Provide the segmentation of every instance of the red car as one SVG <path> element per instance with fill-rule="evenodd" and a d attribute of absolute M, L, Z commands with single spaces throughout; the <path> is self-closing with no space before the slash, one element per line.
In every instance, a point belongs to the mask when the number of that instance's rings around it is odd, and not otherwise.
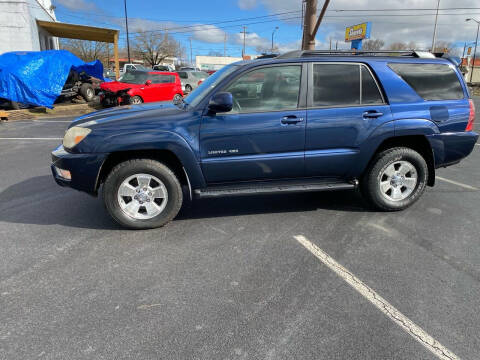
<path fill-rule="evenodd" d="M 99 94 L 102 105 L 107 106 L 112 106 L 130 104 L 139 104 L 145 102 L 168 101 L 179 101 L 183 96 L 180 79 L 177 73 L 170 72 L 148 71 L 129 71 L 120 77 L 119 81 L 105 82 L 100 85 L 101 91 Z"/>

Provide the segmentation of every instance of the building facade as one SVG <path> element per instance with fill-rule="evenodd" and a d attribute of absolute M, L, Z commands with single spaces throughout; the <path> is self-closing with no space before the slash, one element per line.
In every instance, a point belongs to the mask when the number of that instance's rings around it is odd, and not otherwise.
<path fill-rule="evenodd" d="M 232 57 L 210 56 L 204 56 L 196 55 L 196 67 L 199 69 L 204 71 L 209 70 L 218 70 L 224 66 L 234 62 L 240 61 L 243 59 L 240 57 Z"/>
<path fill-rule="evenodd" d="M 466 71 L 465 75 L 464 75 L 467 82 L 475 84 L 480 84 L 480 56 L 475 59 L 475 64 L 473 63 L 473 59 L 463 59 L 462 66 L 463 64 Z"/>
<path fill-rule="evenodd" d="M 0 0 L 0 53 L 15 51 L 36 51 L 54 49 L 58 49 L 58 39 L 37 26 L 37 20 L 52 21 L 56 21 L 54 9 L 50 0 Z"/>

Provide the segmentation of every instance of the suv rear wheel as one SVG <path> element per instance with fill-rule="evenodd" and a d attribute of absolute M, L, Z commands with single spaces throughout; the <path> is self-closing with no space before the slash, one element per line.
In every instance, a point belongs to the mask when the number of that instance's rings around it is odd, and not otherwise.
<path fill-rule="evenodd" d="M 383 151 L 377 155 L 364 176 L 362 183 L 362 191 L 364 195 L 377 209 L 388 211 L 395 211 L 404 209 L 413 204 L 423 193 L 427 184 L 428 174 L 428 168 L 425 159 L 417 152 L 412 149 L 403 147 L 398 147 Z"/>
<path fill-rule="evenodd" d="M 135 159 L 121 163 L 112 169 L 106 180 L 103 189 L 103 201 L 108 211 L 115 221 L 124 226 L 133 229 L 144 229 L 160 227 L 172 220 L 178 213 L 182 205 L 183 199 L 181 184 L 173 172 L 165 165 L 157 161 L 149 159 Z"/>

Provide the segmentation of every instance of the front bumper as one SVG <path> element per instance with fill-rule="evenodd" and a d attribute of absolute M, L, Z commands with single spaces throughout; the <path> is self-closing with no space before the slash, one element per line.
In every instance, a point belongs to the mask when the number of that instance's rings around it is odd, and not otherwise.
<path fill-rule="evenodd" d="M 97 194 L 99 173 L 107 154 L 75 154 L 65 151 L 62 145 L 61 145 L 52 152 L 52 159 L 51 170 L 55 180 L 60 186 L 66 186 L 95 195 Z M 70 172 L 71 176 L 70 180 L 64 178 L 60 176 L 55 168 L 66 170 Z"/>
<path fill-rule="evenodd" d="M 100 101 L 103 107 L 108 107 L 123 105 L 127 105 L 131 103 L 130 102 L 131 97 L 128 93 L 129 89 L 124 89 L 126 90 L 122 90 L 115 92 L 110 91 L 106 90 L 102 90 L 99 94 Z"/>

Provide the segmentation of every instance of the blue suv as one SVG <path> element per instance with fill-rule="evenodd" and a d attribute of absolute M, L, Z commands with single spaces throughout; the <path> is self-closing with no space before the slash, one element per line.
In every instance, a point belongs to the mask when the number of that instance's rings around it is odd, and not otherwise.
<path fill-rule="evenodd" d="M 471 153 L 478 136 L 473 130 L 474 107 L 461 73 L 453 60 L 437 58 L 432 53 L 416 52 L 390 54 L 369 52 L 352 54 L 339 52 L 295 51 L 268 59 L 239 62 L 226 66 L 208 78 L 184 100 L 177 103 L 143 104 L 105 110 L 83 116 L 73 121 L 66 132 L 62 145 L 52 152 L 52 172 L 57 183 L 96 195 L 103 183 L 103 200 L 108 211 L 117 222 L 129 228 L 141 229 L 162 226 L 176 216 L 186 198 L 347 189 L 359 188 L 374 207 L 384 211 L 402 210 L 418 200 L 427 185 L 434 186 L 436 169 L 457 163 Z"/>

